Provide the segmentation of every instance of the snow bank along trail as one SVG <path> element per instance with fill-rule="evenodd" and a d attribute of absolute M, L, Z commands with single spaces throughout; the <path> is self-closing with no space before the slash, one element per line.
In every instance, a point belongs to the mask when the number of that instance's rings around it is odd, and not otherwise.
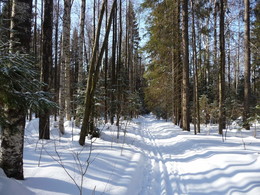
<path fill-rule="evenodd" d="M 139 132 L 143 142 L 140 146 L 144 156 L 145 169 L 143 177 L 143 181 L 142 188 L 138 194 L 153 195 L 167 194 L 165 195 L 192 194 L 200 195 L 207 194 L 213 195 L 234 194 L 247 194 L 251 195 L 260 194 L 260 140 L 252 137 L 250 132 L 244 132 L 243 139 L 239 134 L 235 134 L 231 131 L 227 133 L 227 139 L 224 143 L 212 126 L 212 131 L 211 135 L 207 135 L 208 132 L 203 132 L 199 135 L 193 135 L 193 131 L 189 132 L 182 131 L 179 127 L 175 126 L 170 122 L 155 119 L 151 114 L 136 120 L 140 128 Z M 245 142 L 246 150 L 244 149 L 243 142 Z"/>
<path fill-rule="evenodd" d="M 101 138 L 92 140 L 92 148 L 88 139 L 85 147 L 80 146 L 78 142 L 80 129 L 75 127 L 72 122 L 65 122 L 66 135 L 60 136 L 57 128 L 51 128 L 51 140 L 38 140 L 38 118 L 28 122 L 25 133 L 24 164 L 25 181 L 12 180 L 0 174 L 0 194 L 9 195 L 18 195 L 22 194 L 31 195 L 73 195 L 80 194 L 77 185 L 82 185 L 82 194 L 87 195 L 91 194 L 100 195 L 193 195 L 260 195 L 260 131 L 257 138 L 252 137 L 253 131 L 240 131 L 234 127 L 227 132 L 227 139 L 223 142 L 221 137 L 217 132 L 217 126 L 202 127 L 200 135 L 193 135 L 194 131 L 188 132 L 182 131 L 179 127 L 169 122 L 158 120 L 152 115 L 146 115 L 132 121 L 122 121 L 120 128 L 120 136 L 117 140 L 117 126 L 108 124 L 102 126 Z M 83 178 L 81 170 L 87 170 Z M 256 129 L 260 130 L 259 124 Z"/>

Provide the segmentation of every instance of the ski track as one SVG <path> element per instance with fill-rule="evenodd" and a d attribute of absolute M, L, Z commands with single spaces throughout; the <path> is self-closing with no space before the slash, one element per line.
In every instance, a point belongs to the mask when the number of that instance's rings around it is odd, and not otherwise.
<path fill-rule="evenodd" d="M 178 174 L 178 170 L 173 168 L 175 163 L 173 162 L 167 162 L 164 156 L 170 156 L 170 154 L 166 152 L 161 150 L 159 145 L 156 142 L 155 136 L 153 134 L 152 130 L 154 122 L 149 122 L 143 121 L 140 126 L 140 135 L 142 138 L 142 140 L 145 144 L 144 153 L 146 160 L 146 177 L 143 182 L 143 186 L 146 186 L 146 188 L 143 188 L 139 194 L 142 195 L 155 195 L 162 194 L 160 195 L 174 194 L 172 186 L 174 179 L 176 183 L 180 183 L 175 180 L 181 179 Z M 174 174 L 174 178 L 170 177 Z M 178 190 L 178 185 L 177 188 Z"/>
<path fill-rule="evenodd" d="M 252 144 L 252 150 L 244 150 L 240 148 L 239 139 L 233 138 L 228 142 L 222 142 L 221 137 L 211 137 L 208 142 L 204 137 L 192 137 L 189 132 L 184 132 L 174 125 L 165 125 L 165 121 L 158 120 L 151 116 L 146 116 L 136 120 L 139 127 L 136 129 L 135 133 L 138 138 L 138 144 L 135 146 L 140 149 L 144 157 L 144 166 L 143 179 L 139 195 L 167 195 L 208 194 L 220 195 L 221 194 L 232 194 L 232 190 L 240 194 L 259 194 L 259 187 L 260 183 L 246 175 L 251 173 L 250 167 L 243 167 L 244 171 L 236 169 L 236 166 L 241 166 L 242 162 L 238 162 L 227 156 L 227 154 L 235 156 L 235 158 L 244 158 L 245 163 L 254 165 L 258 158 L 257 148 L 256 150 Z M 240 181 L 247 181 L 247 178 L 252 180 L 245 185 L 245 189 L 236 185 L 238 175 L 244 179 Z M 198 165 L 199 161 L 205 168 L 197 166 L 198 170 L 192 170 L 187 165 L 189 161 L 194 162 L 190 166 Z M 258 174 L 260 166 L 252 168 Z M 228 182 L 227 186 L 223 185 L 221 178 Z M 218 150 L 225 150 L 222 155 Z M 255 187 L 254 191 L 247 186 Z M 221 148 L 216 150 L 217 144 Z M 200 175 L 202 177 L 196 177 Z M 196 183 L 201 185 L 195 185 Z M 212 186 L 210 189 L 208 186 Z"/>

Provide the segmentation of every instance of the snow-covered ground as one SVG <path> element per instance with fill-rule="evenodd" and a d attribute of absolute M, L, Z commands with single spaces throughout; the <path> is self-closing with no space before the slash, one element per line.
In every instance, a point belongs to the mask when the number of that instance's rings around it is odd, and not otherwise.
<path fill-rule="evenodd" d="M 227 130 L 227 138 L 223 141 L 221 136 L 217 134 L 217 126 L 202 127 L 202 133 L 193 136 L 193 131 L 185 132 L 170 122 L 158 120 L 152 115 L 139 117 L 131 122 L 125 122 L 121 124 L 119 141 L 117 137 L 117 127 L 109 125 L 101 125 L 101 138 L 88 140 L 86 146 L 82 147 L 78 145 L 79 130 L 70 123 L 66 122 L 66 134 L 60 138 L 57 128 L 53 127 L 51 131 L 52 139 L 47 141 L 38 140 L 38 118 L 27 124 L 25 140 L 24 159 L 24 175 L 26 179 L 22 182 L 7 178 L 0 171 L 0 194 L 7 195 L 23 194 L 27 195 L 34 194 L 50 195 L 67 194 L 84 194 L 144 195 L 158 195 L 162 194 L 171 195 L 187 194 L 198 195 L 208 194 L 229 195 L 235 195 L 239 194 L 254 195 L 260 194 L 260 129 L 258 125 L 257 139 L 253 137 L 253 130 L 249 131 L 235 129 Z"/>

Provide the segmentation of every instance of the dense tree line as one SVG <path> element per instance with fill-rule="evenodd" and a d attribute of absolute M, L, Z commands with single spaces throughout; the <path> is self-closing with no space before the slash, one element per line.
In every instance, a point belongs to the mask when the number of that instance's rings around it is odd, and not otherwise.
<path fill-rule="evenodd" d="M 194 0 L 154 1 L 146 0 L 143 4 L 143 8 L 149 10 L 150 14 L 147 21 L 149 36 L 149 40 L 146 45 L 145 49 L 149 56 L 149 63 L 145 75 L 148 85 L 146 89 L 145 98 L 150 110 L 154 112 L 158 117 L 162 117 L 166 119 L 172 119 L 175 124 L 179 124 L 185 130 L 189 130 L 189 122 L 194 123 L 195 133 L 200 132 L 200 123 L 207 123 L 211 122 L 219 124 L 219 132 L 221 135 L 223 130 L 229 122 L 243 115 L 243 125 L 246 129 L 250 128 L 249 122 L 257 111 L 257 105 L 259 105 L 260 90 L 259 53 L 259 2 L 244 0 L 245 1 L 222 0 L 208 1 L 204 0 L 200 1 Z"/>
<path fill-rule="evenodd" d="M 81 128 L 79 144 L 84 145 L 86 136 L 100 136 L 95 122 L 100 119 L 118 126 L 118 136 L 120 129 L 120 120 L 137 116 L 144 110 L 143 90 L 144 82 L 142 78 L 144 70 L 139 45 L 140 40 L 136 14 L 131 0 L 125 1 L 119 0 L 109 1 L 93 0 L 87 5 L 85 0 L 78 2 L 67 0 L 62 1 L 44 0 L 40 1 L 24 0 L 1 1 L 0 24 L 1 31 L 0 76 L 1 85 L 0 89 L 1 133 L 1 152 L 0 165 L 8 176 L 23 180 L 23 140 L 26 116 L 30 120 L 33 114 L 39 118 L 39 139 L 50 139 L 50 117 L 54 116 L 55 120 L 59 120 L 59 129 L 62 136 L 65 132 L 64 124 L 65 120 L 75 120 L 77 126 Z M 81 3 L 78 22 L 72 15 L 73 3 Z M 75 22 L 80 25 L 72 27 Z"/>
<path fill-rule="evenodd" d="M 250 120 L 258 114 L 260 88 L 259 43 L 260 33 L 259 2 L 246 0 L 242 1 L 222 0 L 209 1 L 205 0 L 144 0 L 141 8 L 149 10 L 147 18 L 147 29 L 149 39 L 144 48 L 140 49 L 139 25 L 133 2 L 129 0 L 93 0 L 89 2 L 82 0 L 77 20 L 73 12 L 73 4 L 80 2 L 69 0 L 1 0 L 0 5 L 0 111 L 1 147 L 0 166 L 9 177 L 23 179 L 23 140 L 26 116 L 30 121 L 33 115 L 39 118 L 39 139 L 50 139 L 50 116 L 59 122 L 60 136 L 65 135 L 64 120 L 75 120 L 75 124 L 81 129 L 79 143 L 84 146 L 87 136 L 99 136 L 96 120 L 102 120 L 118 126 L 118 137 L 120 130 L 120 120 L 129 119 L 150 111 L 160 117 L 171 120 L 185 130 L 190 131 L 190 123 L 194 123 L 195 133 L 200 133 L 200 123 L 218 123 L 220 135 L 230 120 L 243 115 L 243 124 L 245 128 L 250 129 Z M 143 51 L 147 54 L 149 62 L 145 69 Z"/>

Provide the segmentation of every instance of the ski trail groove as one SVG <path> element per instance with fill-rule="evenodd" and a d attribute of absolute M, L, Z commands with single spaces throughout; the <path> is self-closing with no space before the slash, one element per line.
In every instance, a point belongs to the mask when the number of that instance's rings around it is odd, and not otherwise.
<path fill-rule="evenodd" d="M 173 191 L 171 187 L 170 175 L 168 171 L 168 169 L 166 165 L 166 161 L 164 157 L 164 154 L 160 149 L 157 143 L 156 144 L 156 139 L 152 133 L 150 128 L 152 127 L 152 123 L 148 125 L 147 122 L 144 121 L 141 125 L 140 129 L 140 133 L 145 145 L 146 149 L 145 154 L 147 159 L 146 164 L 147 162 L 146 171 L 147 171 L 145 181 L 143 186 L 147 186 L 145 182 L 147 182 L 151 185 L 148 185 L 149 187 L 145 189 L 143 188 L 141 193 L 139 194 L 150 194 L 163 194 L 168 195 L 173 194 Z"/>

